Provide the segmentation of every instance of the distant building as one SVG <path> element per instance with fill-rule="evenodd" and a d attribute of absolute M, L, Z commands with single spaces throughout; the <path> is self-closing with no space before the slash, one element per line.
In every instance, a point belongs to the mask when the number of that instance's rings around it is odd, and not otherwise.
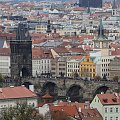
<path fill-rule="evenodd" d="M 103 120 L 120 120 L 120 93 L 116 93 L 110 94 L 108 93 L 104 94 L 100 93 L 102 94 L 97 94 L 94 98 L 90 105 L 91 108 L 96 108 L 102 116 L 103 118 Z"/>
<path fill-rule="evenodd" d="M 82 7 L 88 7 L 88 6 L 96 8 L 102 8 L 102 4 L 103 0 L 79 0 L 79 6 Z"/>
<path fill-rule="evenodd" d="M 81 109 L 81 111 L 79 112 L 81 120 L 103 120 L 102 116 L 100 114 L 97 109 Z M 80 109 L 79 108 L 79 110 L 80 110 Z M 86 113 L 87 113 L 87 114 L 86 115 Z"/>
<path fill-rule="evenodd" d="M 96 64 L 94 62 L 95 57 L 86 56 L 82 61 L 81 63 L 80 61 L 80 77 L 83 77 L 86 78 L 84 77 L 88 78 L 92 78 L 93 79 L 96 75 Z"/>
<path fill-rule="evenodd" d="M 90 56 L 92 57 L 96 57 L 95 63 L 96 61 L 96 75 L 100 76 L 102 79 L 104 75 L 105 76 L 106 76 L 107 79 L 109 79 L 109 67 L 110 59 L 111 61 L 114 57 L 115 56 L 111 56 L 111 50 L 109 46 L 110 46 L 111 40 L 108 39 L 104 34 L 104 30 L 102 22 L 102 18 L 100 21 L 98 32 L 98 36 L 97 37 L 93 42 L 93 50 L 94 51 L 90 52 Z"/>
<path fill-rule="evenodd" d="M 47 29 L 47 22 L 41 22 L 35 26 L 35 32 L 38 33 L 46 33 Z"/>
<path fill-rule="evenodd" d="M 51 70 L 51 57 L 49 52 L 47 51 L 40 50 L 39 48 L 33 48 L 32 51 L 32 75 L 33 77 L 37 77 L 43 75 L 47 76 L 48 75 L 50 74 Z"/>
<path fill-rule="evenodd" d="M 25 87 L 21 86 L 16 87 L 12 86 L 9 87 L 1 88 L 0 89 L 0 95 L 1 93 L 0 98 L 0 108 L 13 107 L 17 105 L 18 104 L 28 103 L 26 104 L 29 105 L 33 107 L 37 107 L 37 95 L 33 92 Z"/>
<path fill-rule="evenodd" d="M 75 77 L 75 73 L 78 77 L 79 76 L 80 64 L 81 59 L 82 61 L 83 56 L 74 56 L 70 57 L 67 61 L 67 77 Z"/>
<path fill-rule="evenodd" d="M 115 57 L 114 59 L 110 61 L 109 66 L 110 80 L 113 80 L 114 77 L 118 77 L 119 80 L 120 78 L 120 57 Z"/>
<path fill-rule="evenodd" d="M 66 76 L 66 58 L 62 57 L 57 58 L 53 59 L 51 61 L 51 70 L 52 76 L 57 77 L 62 77 Z"/>
<path fill-rule="evenodd" d="M 10 77 L 11 76 L 10 71 L 10 49 L 8 48 L 0 48 L 0 73 L 4 76 L 9 76 Z"/>

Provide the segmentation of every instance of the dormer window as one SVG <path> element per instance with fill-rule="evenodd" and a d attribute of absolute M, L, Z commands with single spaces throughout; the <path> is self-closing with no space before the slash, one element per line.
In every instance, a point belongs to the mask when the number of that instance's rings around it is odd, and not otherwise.
<path fill-rule="evenodd" d="M 106 103 L 108 102 L 108 99 L 106 98 L 102 100 Z"/>
<path fill-rule="evenodd" d="M 117 99 L 116 98 L 112 98 L 112 100 L 113 102 L 117 102 Z"/>

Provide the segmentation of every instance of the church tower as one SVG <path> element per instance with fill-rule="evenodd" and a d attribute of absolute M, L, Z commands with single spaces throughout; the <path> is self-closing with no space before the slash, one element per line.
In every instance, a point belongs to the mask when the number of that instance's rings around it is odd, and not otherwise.
<path fill-rule="evenodd" d="M 98 29 L 98 34 L 97 38 L 93 41 L 93 50 L 96 50 L 103 51 L 104 54 L 104 51 L 106 55 L 109 55 L 109 45 L 111 41 L 112 40 L 108 40 L 108 39 L 104 34 L 104 29 L 102 21 L 102 19 L 100 19 L 100 21 Z"/>
<path fill-rule="evenodd" d="M 117 10 L 116 1 L 115 0 L 113 1 L 112 10 L 112 16 L 117 16 Z"/>
<path fill-rule="evenodd" d="M 90 8 L 90 4 L 89 0 L 88 0 L 88 4 L 87 11 L 88 14 L 91 14 Z"/>
<path fill-rule="evenodd" d="M 21 22 L 18 26 L 18 27 L 16 31 L 16 40 L 14 40 L 10 41 L 11 57 L 10 55 L 11 59 L 11 77 L 14 78 L 24 77 L 28 77 L 32 76 L 32 45 L 31 36 L 29 34 L 29 29 L 27 25 L 22 23 Z"/>

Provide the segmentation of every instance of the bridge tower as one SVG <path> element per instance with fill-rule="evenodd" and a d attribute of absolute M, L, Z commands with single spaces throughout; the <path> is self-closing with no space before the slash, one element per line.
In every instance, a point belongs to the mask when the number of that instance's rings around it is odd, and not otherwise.
<path fill-rule="evenodd" d="M 31 37 L 28 30 L 29 30 L 28 26 L 26 24 L 20 23 L 18 26 L 17 30 L 16 31 L 16 40 L 11 40 L 10 43 L 11 54 L 10 58 L 11 64 L 11 76 L 12 78 L 27 77 L 32 76 L 32 44 Z"/>

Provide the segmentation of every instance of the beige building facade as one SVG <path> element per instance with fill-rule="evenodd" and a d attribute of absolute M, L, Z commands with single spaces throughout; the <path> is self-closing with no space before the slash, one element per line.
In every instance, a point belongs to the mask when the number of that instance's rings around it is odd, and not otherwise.
<path fill-rule="evenodd" d="M 53 77 L 63 77 L 64 76 L 65 78 L 66 74 L 66 58 L 62 57 L 58 57 L 60 58 L 55 58 L 51 60 L 51 72 Z"/>

